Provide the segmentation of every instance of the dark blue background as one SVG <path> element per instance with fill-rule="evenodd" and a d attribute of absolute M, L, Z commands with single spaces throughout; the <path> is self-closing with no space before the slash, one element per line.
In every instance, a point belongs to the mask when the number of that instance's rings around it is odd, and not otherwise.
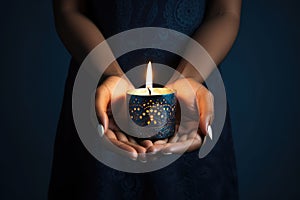
<path fill-rule="evenodd" d="M 300 173 L 299 154 L 300 125 L 299 88 L 300 83 L 299 41 L 300 31 L 299 24 L 299 5 L 298 1 L 264 0 L 243 1 L 243 9 L 240 33 L 234 47 L 226 59 L 223 66 L 223 77 L 227 88 L 227 92 L 231 110 L 240 186 L 241 199 L 300 199 L 299 184 Z M 1 93 L 1 98 L 0 183 L 0 199 L 24 199 L 37 200 L 46 199 L 47 189 L 50 175 L 52 154 L 55 131 L 61 106 L 64 86 L 69 60 L 69 56 L 55 32 L 53 18 L 51 1 L 42 1 L 38 0 L 26 1 L 17 0 L 1 2 L 1 77 L 0 81 Z"/>

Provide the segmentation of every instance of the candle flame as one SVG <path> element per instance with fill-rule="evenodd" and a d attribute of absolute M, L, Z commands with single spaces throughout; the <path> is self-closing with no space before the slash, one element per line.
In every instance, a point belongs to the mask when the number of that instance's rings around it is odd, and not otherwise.
<path fill-rule="evenodd" d="M 152 89 L 153 86 L 151 85 L 153 84 L 152 81 L 153 77 L 152 76 L 152 65 L 150 60 L 147 67 L 146 80 L 146 88 L 148 88 L 148 90 Z"/>

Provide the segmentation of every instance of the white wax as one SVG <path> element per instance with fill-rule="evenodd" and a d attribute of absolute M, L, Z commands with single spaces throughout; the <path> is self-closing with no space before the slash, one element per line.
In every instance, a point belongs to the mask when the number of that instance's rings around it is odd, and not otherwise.
<path fill-rule="evenodd" d="M 137 88 L 139 89 L 135 89 L 129 90 L 128 89 L 127 94 L 132 95 L 145 96 L 153 96 L 162 95 L 171 94 L 175 93 L 175 90 L 168 88 L 150 88 L 151 92 L 151 95 L 149 93 L 148 89 L 146 88 Z"/>

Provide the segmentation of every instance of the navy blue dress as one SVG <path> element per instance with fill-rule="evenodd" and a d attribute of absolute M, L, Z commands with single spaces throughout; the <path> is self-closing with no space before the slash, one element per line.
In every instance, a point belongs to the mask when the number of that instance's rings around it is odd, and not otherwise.
<path fill-rule="evenodd" d="M 238 199 L 238 192 L 237 177 L 230 121 L 228 112 L 222 133 L 214 149 L 203 159 L 198 159 L 198 151 L 186 153 L 169 166 L 154 172 L 136 174 L 118 171 L 108 167 L 95 159 L 84 147 L 77 134 L 72 115 L 72 91 L 73 85 L 79 65 L 72 60 L 67 78 L 63 103 L 55 141 L 53 165 L 49 190 L 49 199 L 95 200 L 110 199 L 178 199 Z M 173 29 L 191 36 L 201 24 L 205 9 L 205 0 L 111 0 L 107 1 L 87 0 L 89 12 L 89 17 L 97 26 L 105 37 L 130 29 L 140 27 L 161 27 Z M 154 62 L 165 64 L 175 68 L 180 58 L 168 52 L 151 49 L 143 49 L 121 56 L 118 60 L 121 67 L 126 71 L 135 66 L 147 63 L 149 59 Z"/>

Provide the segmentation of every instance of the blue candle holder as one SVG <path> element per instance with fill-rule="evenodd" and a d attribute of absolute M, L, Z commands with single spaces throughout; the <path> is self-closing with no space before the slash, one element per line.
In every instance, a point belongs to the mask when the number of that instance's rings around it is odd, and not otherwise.
<path fill-rule="evenodd" d="M 152 139 L 150 140 L 164 139 L 174 135 L 175 131 L 175 124 L 176 102 L 175 91 L 171 89 L 167 88 L 152 88 L 150 92 L 145 88 L 131 90 L 127 92 L 127 100 L 129 107 L 129 114 L 130 118 L 129 123 L 129 134 L 139 138 Z"/>

